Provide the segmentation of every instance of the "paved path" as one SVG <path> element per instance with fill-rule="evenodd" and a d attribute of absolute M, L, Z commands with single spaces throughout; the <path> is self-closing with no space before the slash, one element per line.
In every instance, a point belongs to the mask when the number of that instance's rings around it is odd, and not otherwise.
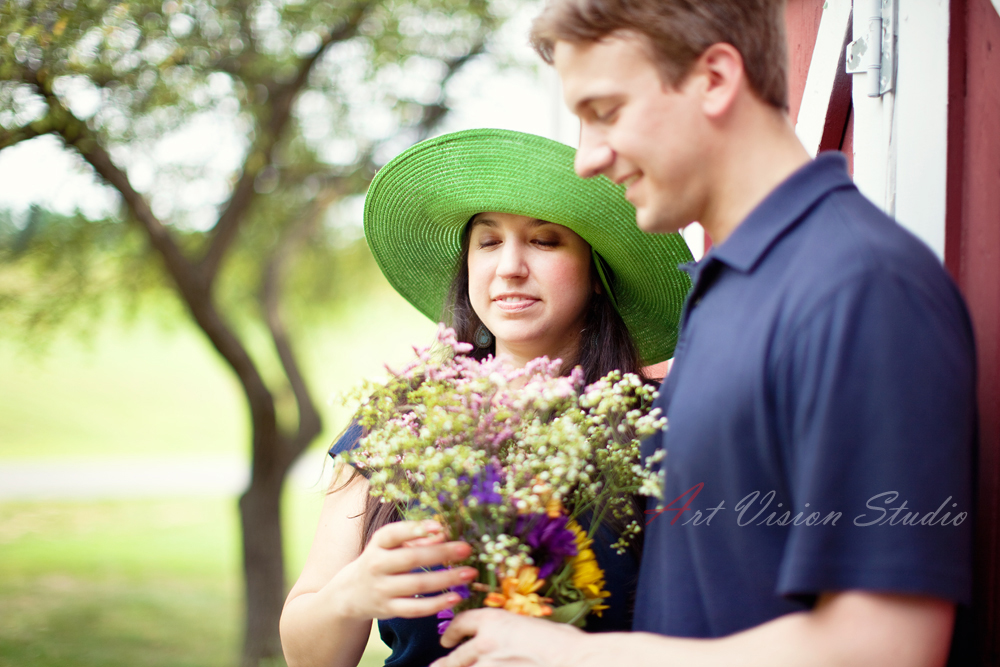
<path fill-rule="evenodd" d="M 243 458 L 216 457 L 171 457 L 145 458 L 21 460 L 0 460 L 0 500 L 89 499 L 195 496 L 235 496 L 245 488 L 249 479 L 249 462 Z M 290 473 L 288 484 L 297 489 L 319 491 L 327 486 L 332 468 L 324 452 L 309 452 L 298 461 Z"/>

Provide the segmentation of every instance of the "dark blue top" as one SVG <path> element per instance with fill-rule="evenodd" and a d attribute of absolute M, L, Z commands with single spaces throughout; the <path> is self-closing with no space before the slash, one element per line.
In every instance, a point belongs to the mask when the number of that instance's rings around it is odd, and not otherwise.
<path fill-rule="evenodd" d="M 633 629 L 686 637 L 721 637 L 812 606 L 817 593 L 850 589 L 921 594 L 967 603 L 971 595 L 972 469 L 974 438 L 974 348 L 970 321 L 960 295 L 934 255 L 923 244 L 867 201 L 853 185 L 839 152 L 819 156 L 775 189 L 723 243 L 692 268 L 694 286 L 685 306 L 675 360 L 657 402 L 669 419 L 668 431 L 643 442 L 644 455 L 665 446 L 667 512 L 649 514 Z"/>
<path fill-rule="evenodd" d="M 605 588 L 611 595 L 605 601 L 609 608 L 603 611 L 601 618 L 591 614 L 584 629 L 589 632 L 616 631 L 628 631 L 632 624 L 632 612 L 638 575 L 638 563 L 629 551 L 620 556 L 609 546 L 619 539 L 607 526 L 602 526 L 596 533 L 592 547 L 599 565 L 605 572 Z M 444 649 L 439 642 L 438 626 L 439 620 L 434 616 L 412 619 L 397 618 L 378 621 L 379 633 L 384 643 L 392 649 L 392 653 L 384 664 L 388 667 L 425 667 L 435 660 L 448 654 L 451 649 Z M 331 457 L 355 447 L 362 434 L 362 427 L 354 421 L 330 450 Z"/>

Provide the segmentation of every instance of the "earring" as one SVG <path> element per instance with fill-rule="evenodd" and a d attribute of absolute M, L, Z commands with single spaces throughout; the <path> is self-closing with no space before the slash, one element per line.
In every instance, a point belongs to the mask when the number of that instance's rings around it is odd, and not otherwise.
<path fill-rule="evenodd" d="M 474 344 L 479 348 L 488 348 L 493 342 L 493 336 L 489 330 L 484 325 L 480 324 L 477 328 L 474 334 L 473 339 Z"/>

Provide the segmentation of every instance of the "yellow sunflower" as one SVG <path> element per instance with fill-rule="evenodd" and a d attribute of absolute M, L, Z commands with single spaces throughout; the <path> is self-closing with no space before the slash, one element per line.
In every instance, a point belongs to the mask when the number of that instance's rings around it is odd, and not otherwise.
<path fill-rule="evenodd" d="M 574 586 L 583 592 L 587 600 L 596 600 L 610 597 L 610 592 L 604 590 L 605 583 L 603 570 L 598 566 L 594 552 L 590 547 L 593 541 L 587 537 L 586 532 L 571 518 L 566 527 L 574 533 L 577 549 L 577 555 L 571 560 L 571 566 L 573 570 L 572 579 Z M 608 606 L 597 602 L 590 609 L 599 616 Z"/>

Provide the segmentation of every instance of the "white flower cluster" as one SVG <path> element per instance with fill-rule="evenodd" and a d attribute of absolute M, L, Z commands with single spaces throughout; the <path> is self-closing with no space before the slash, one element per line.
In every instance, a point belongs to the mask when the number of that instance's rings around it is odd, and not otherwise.
<path fill-rule="evenodd" d="M 530 565 L 534 563 L 529 555 L 530 548 L 515 537 L 501 533 L 494 538 L 487 534 L 482 536 L 480 540 L 481 548 L 476 555 L 476 559 L 481 562 L 488 571 L 505 573 L 518 571 L 522 565 Z"/>
<path fill-rule="evenodd" d="M 491 358 L 480 362 L 464 355 L 468 346 L 456 342 L 452 331 L 441 328 L 436 349 L 417 349 L 417 359 L 383 384 L 368 383 L 356 392 L 360 401 L 359 419 L 368 432 L 357 448 L 341 455 L 345 460 L 368 471 L 373 495 L 412 509 L 411 515 L 440 516 L 453 532 L 483 546 L 475 556 L 490 569 L 526 562 L 527 549 L 501 530 L 519 516 L 541 513 L 553 502 L 561 503 L 574 516 L 592 512 L 594 529 L 609 513 L 626 523 L 620 549 L 642 529 L 631 515 L 628 494 L 662 496 L 662 473 L 655 471 L 663 452 L 641 461 L 639 440 L 665 428 L 667 420 L 650 408 L 658 393 L 637 376 L 615 372 L 586 387 L 579 367 L 566 376 L 559 376 L 560 362 L 540 358 L 517 370 Z"/>
<path fill-rule="evenodd" d="M 610 546 L 620 555 L 624 554 L 630 542 L 638 536 L 642 532 L 643 528 L 641 524 L 636 520 L 632 520 L 623 529 L 618 540 Z"/>

